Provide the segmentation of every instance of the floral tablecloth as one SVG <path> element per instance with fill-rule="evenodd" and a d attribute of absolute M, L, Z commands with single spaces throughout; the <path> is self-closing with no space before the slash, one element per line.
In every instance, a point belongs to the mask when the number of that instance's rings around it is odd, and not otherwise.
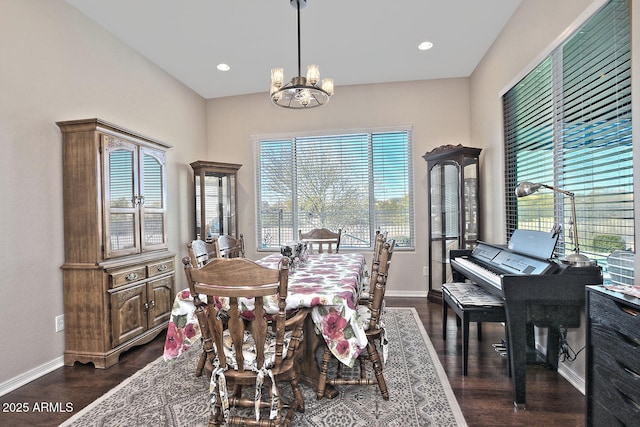
<path fill-rule="evenodd" d="M 365 272 L 365 260 L 363 254 L 314 254 L 309 256 L 307 261 L 290 274 L 287 301 L 287 310 L 305 307 L 312 307 L 311 313 L 317 333 L 321 333 L 332 353 L 343 363 L 351 367 L 360 353 L 366 346 L 367 342 L 366 335 L 357 313 L 356 306 Z M 177 293 L 174 303 L 168 329 L 163 358 L 168 361 L 179 356 L 200 338 L 200 330 L 194 311 L 193 299 L 188 289 Z M 277 268 L 282 255 L 272 254 L 255 262 L 271 268 Z M 264 299 L 266 312 L 274 313 L 278 311 L 277 298 L 273 296 Z M 228 308 L 228 298 L 216 298 L 211 302 L 222 308 Z M 253 300 L 249 298 L 246 302 L 248 311 L 253 309 Z"/>

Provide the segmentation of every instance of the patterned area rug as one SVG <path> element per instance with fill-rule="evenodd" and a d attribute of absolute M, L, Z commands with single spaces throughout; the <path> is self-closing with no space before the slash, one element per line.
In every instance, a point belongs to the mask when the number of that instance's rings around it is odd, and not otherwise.
<path fill-rule="evenodd" d="M 384 318 L 389 341 L 389 351 L 384 373 L 390 395 L 390 401 L 382 400 L 377 386 L 339 386 L 340 394 L 336 398 L 317 401 L 314 390 L 302 384 L 306 411 L 295 415 L 293 426 L 352 426 L 383 427 L 467 426 L 443 369 L 414 308 L 388 308 Z M 195 346 L 174 362 L 166 363 L 161 357 L 147 366 L 64 423 L 63 427 L 80 426 L 206 426 L 209 416 L 207 399 L 208 381 L 204 376 L 199 378 L 194 376 L 194 370 L 200 351 L 199 346 Z M 289 386 L 282 386 L 282 392 L 285 399 Z"/>

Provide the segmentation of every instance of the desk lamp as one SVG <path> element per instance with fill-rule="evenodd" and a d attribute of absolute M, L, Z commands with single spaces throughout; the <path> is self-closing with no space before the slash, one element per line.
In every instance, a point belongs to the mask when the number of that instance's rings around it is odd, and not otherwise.
<path fill-rule="evenodd" d="M 570 199 L 571 203 L 571 213 L 572 217 L 571 221 L 573 234 L 574 246 L 574 253 L 566 256 L 562 261 L 565 263 L 580 267 L 593 265 L 593 261 L 586 256 L 579 253 L 579 241 L 576 222 L 575 197 L 574 193 L 554 187 L 545 184 L 526 182 L 526 181 L 518 184 L 515 190 L 516 197 L 525 197 L 535 193 L 542 187 L 567 195 Z"/>

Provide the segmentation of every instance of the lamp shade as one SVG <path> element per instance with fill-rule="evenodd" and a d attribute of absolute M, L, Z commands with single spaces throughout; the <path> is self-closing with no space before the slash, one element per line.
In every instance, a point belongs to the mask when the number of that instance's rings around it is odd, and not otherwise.
<path fill-rule="evenodd" d="M 515 193 L 517 197 L 524 197 L 532 194 L 538 191 L 542 186 L 542 184 L 536 184 L 529 182 L 524 181 L 526 182 L 522 182 L 515 188 Z"/>

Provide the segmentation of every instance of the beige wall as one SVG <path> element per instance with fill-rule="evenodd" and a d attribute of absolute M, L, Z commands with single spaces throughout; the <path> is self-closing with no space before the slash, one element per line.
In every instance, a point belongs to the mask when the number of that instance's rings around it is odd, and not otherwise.
<path fill-rule="evenodd" d="M 33 369 L 43 369 L 43 365 L 60 365 L 64 348 L 64 333 L 55 333 L 54 318 L 63 313 L 63 288 L 62 284 L 63 244 L 62 168 L 61 135 L 55 121 L 98 117 L 172 144 L 173 148 L 168 153 L 168 180 L 170 249 L 179 252 L 191 235 L 190 179 L 191 173 L 188 163 L 204 155 L 206 151 L 206 101 L 127 47 L 61 0 L 0 0 L 0 139 L 3 152 L 0 158 L 0 234 L 2 241 L 0 253 L 0 342 L 4 343 L 0 376 L 0 385 L 8 386 Z M 178 270 L 180 283 L 184 283 L 183 276 Z"/>
<path fill-rule="evenodd" d="M 246 238 L 247 253 L 249 257 L 259 256 L 256 252 L 255 222 L 256 212 L 254 185 L 255 174 L 252 136 L 288 132 L 327 130 L 340 130 L 402 125 L 411 125 L 413 129 L 413 177 L 415 200 L 415 222 L 416 246 L 415 251 L 395 251 L 387 292 L 391 295 L 410 296 L 426 296 L 427 280 L 423 275 L 423 266 L 427 266 L 427 217 L 426 161 L 420 156 L 437 146 L 445 144 L 469 144 L 469 130 L 468 79 L 448 79 L 402 83 L 337 87 L 335 95 L 327 105 L 321 108 L 305 111 L 287 110 L 271 105 L 267 93 L 218 99 L 208 101 L 208 122 L 209 160 L 244 164 L 239 172 L 239 225 Z"/>

